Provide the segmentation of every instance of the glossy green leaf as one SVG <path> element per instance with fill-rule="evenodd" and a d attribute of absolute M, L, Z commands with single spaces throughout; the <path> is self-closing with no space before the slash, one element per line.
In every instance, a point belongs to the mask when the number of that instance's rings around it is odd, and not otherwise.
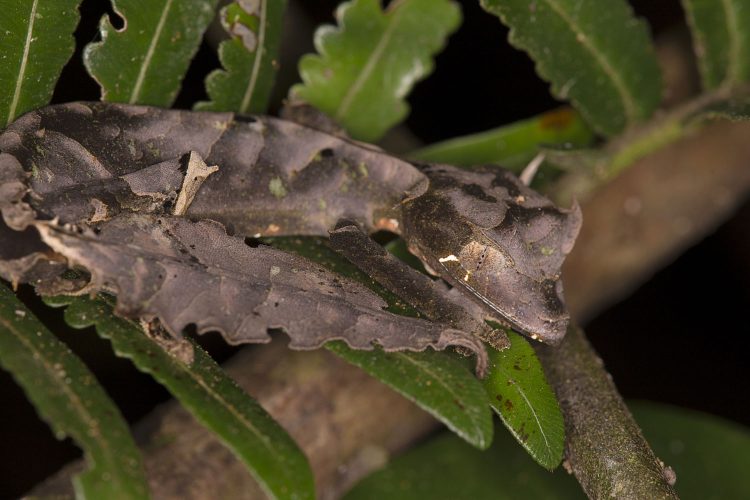
<path fill-rule="evenodd" d="M 408 500 L 418 498 L 468 500 L 536 498 L 573 500 L 586 498 L 572 476 L 560 469 L 551 474 L 536 466 L 530 458 L 517 447 L 506 433 L 498 432 L 491 449 L 483 452 L 473 449 L 453 436 L 442 435 L 396 458 L 384 468 L 361 481 L 344 499 L 349 500 L 379 499 Z M 637 402 L 629 405 L 656 455 L 677 472 L 677 492 L 684 499 L 727 499 L 744 498 L 750 489 L 750 478 L 745 471 L 750 459 L 750 433 L 748 429 L 710 415 L 660 404 Z"/>
<path fill-rule="evenodd" d="M 327 348 L 347 361 L 357 366 L 409 399 L 443 423 L 451 430 L 477 448 L 486 448 L 491 443 L 493 433 L 491 413 L 488 407 L 486 394 L 481 385 L 464 363 L 449 354 L 428 350 L 424 352 L 403 352 L 387 353 L 379 350 L 367 351 L 355 351 L 338 342 L 326 343 Z M 392 312 L 414 315 L 418 313 L 381 287 L 374 281 L 328 247 L 321 238 L 277 238 L 270 241 L 277 247 L 303 255 L 340 274 L 360 281 L 382 295 L 389 304 Z"/>
<path fill-rule="evenodd" d="M 231 37 L 220 44 L 218 54 L 223 67 L 210 73 L 206 79 L 206 89 L 211 101 L 197 103 L 195 110 L 230 111 L 246 114 L 266 112 L 276 70 L 278 66 L 277 55 L 281 39 L 282 18 L 286 0 L 236 0 L 220 10 L 221 24 Z"/>
<path fill-rule="evenodd" d="M 307 55 L 299 62 L 299 72 L 304 83 L 293 88 L 292 95 L 310 103 L 330 116 L 344 127 L 352 137 L 371 142 L 376 140 L 408 114 L 408 107 L 404 99 L 414 84 L 432 71 L 432 56 L 445 45 L 447 36 L 460 25 L 460 11 L 456 4 L 447 0 L 399 0 L 391 2 L 383 12 L 380 0 L 354 0 L 340 5 L 336 12 L 338 27 L 322 26 L 315 33 L 315 45 L 319 55 Z"/>
<path fill-rule="evenodd" d="M 746 498 L 750 488 L 750 477 L 747 473 L 747 468 L 750 463 L 750 429 L 712 415 L 656 403 L 632 402 L 629 406 L 656 455 L 676 472 L 677 480 L 675 487 L 683 500 L 735 499 Z"/>
<path fill-rule="evenodd" d="M 75 43 L 72 35 L 79 21 L 78 6 L 81 0 L 0 0 L 0 31 L 2 38 L 0 45 L 0 127 L 3 127 L 25 112 L 45 105 L 49 102 L 55 85 L 63 67 L 73 53 Z"/>
<path fill-rule="evenodd" d="M 750 4 L 745 0 L 682 0 L 682 4 L 687 16 L 692 35 L 694 47 L 704 88 L 711 89 L 722 85 L 733 86 L 750 81 Z"/>
<path fill-rule="evenodd" d="M 460 166 L 469 166 L 489 164 L 496 164 L 519 173 L 539 151 L 542 146 L 582 147 L 590 145 L 595 137 L 578 113 L 569 108 L 560 108 L 541 115 L 483 132 L 454 138 L 422 148 L 409 154 L 411 158 L 432 162 L 440 162 Z"/>
<path fill-rule="evenodd" d="M 246 466 L 271 498 L 300 499 L 314 497 L 313 477 L 305 456 L 288 434 L 216 364 L 210 356 L 194 343 L 194 361 L 189 365 L 170 355 L 153 340 L 146 336 L 141 328 L 134 323 L 114 316 L 112 308 L 104 299 L 77 298 L 55 298 L 56 304 L 69 303 L 65 313 L 66 321 L 73 327 L 80 328 L 95 325 L 99 335 L 110 340 L 117 355 L 131 359 L 138 369 L 151 375 L 168 389 L 195 418 L 218 436 Z"/>
<path fill-rule="evenodd" d="M 503 351 L 498 351 L 488 347 L 491 366 L 489 374 L 483 382 L 491 405 L 506 426 L 518 441 L 540 465 L 550 470 L 554 469 L 562 460 L 565 434 L 563 418 L 555 394 L 547 382 L 540 363 L 531 345 L 521 336 L 509 331 L 511 347 Z"/>
<path fill-rule="evenodd" d="M 529 456 L 515 444 L 507 433 L 498 431 L 492 447 L 486 451 L 480 451 L 470 447 L 455 437 L 447 434 L 440 435 L 396 458 L 383 469 L 372 474 L 359 483 L 345 496 L 345 500 L 412 500 L 419 499 L 442 500 L 515 500 L 520 499 L 571 500 L 586 499 L 584 494 L 572 476 L 561 469 L 551 473 L 537 466 Z"/>
<path fill-rule="evenodd" d="M 74 486 L 79 497 L 86 498 L 136 499 L 148 497 L 148 489 L 139 452 L 130 434 L 129 428 L 116 407 L 82 361 L 64 344 L 57 339 L 15 296 L 4 284 L 0 284 L 0 365 L 11 373 L 24 390 L 40 414 L 50 424 L 59 440 L 69 435 L 84 451 L 89 469 L 74 478 Z"/>
<path fill-rule="evenodd" d="M 480 0 L 483 8 L 496 15 L 511 28 L 509 39 L 513 45 L 528 52 L 535 61 L 538 74 L 551 83 L 553 93 L 559 98 L 570 100 L 594 129 L 605 135 L 614 135 L 629 125 L 648 118 L 660 103 L 662 89 L 659 68 L 645 24 L 634 17 L 631 9 L 625 0 L 542 0 L 531 2 L 527 0 Z"/>
<path fill-rule="evenodd" d="M 327 348 L 345 360 L 357 366 L 398 392 L 432 415 L 460 437 L 479 449 L 485 449 L 491 444 L 493 435 L 492 416 L 486 402 L 486 395 L 475 377 L 454 357 L 441 352 L 401 352 L 387 353 L 379 350 L 371 351 L 359 351 L 351 349 L 341 342 L 326 343 Z"/>
<path fill-rule="evenodd" d="M 120 30 L 115 29 L 106 14 L 100 21 L 101 41 L 88 44 L 84 52 L 84 62 L 88 71 L 102 87 L 102 99 L 107 101 L 168 107 L 173 103 L 191 59 L 197 50 L 203 33 L 213 17 L 217 0 L 111 0 L 115 11 L 123 20 L 125 26 Z"/>

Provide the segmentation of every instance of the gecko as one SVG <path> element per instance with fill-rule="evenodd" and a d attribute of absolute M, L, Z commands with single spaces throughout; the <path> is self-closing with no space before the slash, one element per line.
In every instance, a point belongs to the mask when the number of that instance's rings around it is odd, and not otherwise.
<path fill-rule="evenodd" d="M 242 239 L 252 247 L 256 238 L 287 235 L 327 236 L 341 219 L 353 220 L 368 233 L 384 230 L 400 235 L 428 270 L 468 297 L 488 316 L 531 338 L 554 345 L 564 337 L 570 318 L 563 297 L 561 265 L 573 246 L 581 224 L 580 207 L 560 208 L 506 170 L 490 164 L 468 170 L 441 164 L 425 164 L 394 156 L 375 147 L 285 119 L 214 112 L 197 112 L 98 102 L 78 102 L 45 107 L 22 116 L 0 135 L 0 209 L 3 219 L 0 236 L 15 243 L 0 251 L 0 274 L 8 280 L 33 282 L 60 291 L 62 270 L 74 261 L 85 268 L 91 246 L 72 257 L 59 232 L 71 241 L 80 233 L 91 243 L 116 225 L 137 227 L 147 246 L 191 257 L 196 268 L 204 257 L 194 255 L 195 243 L 173 242 L 186 221 L 221 225 L 221 230 L 205 226 L 207 231 Z M 155 290 L 166 281 L 161 275 L 155 285 L 146 280 L 130 293 L 143 295 L 149 286 Z M 268 264 L 266 281 L 278 279 L 284 258 L 281 265 Z M 120 305 L 120 311 L 135 313 L 140 304 Z M 164 226 L 158 232 L 144 221 L 146 216 Z M 339 282 L 327 274 L 320 286 Z M 128 252 L 134 237 L 118 245 Z M 34 225 L 42 234 L 42 242 L 29 227 Z M 68 288 L 86 289 L 84 284 L 67 284 Z M 141 263 L 143 259 L 136 256 L 126 262 Z M 106 272 L 89 268 L 93 276 Z M 213 248 L 206 255 L 215 255 L 221 249 Z M 345 299 L 356 302 L 351 292 Z M 222 284 L 232 277 L 225 273 Z"/>

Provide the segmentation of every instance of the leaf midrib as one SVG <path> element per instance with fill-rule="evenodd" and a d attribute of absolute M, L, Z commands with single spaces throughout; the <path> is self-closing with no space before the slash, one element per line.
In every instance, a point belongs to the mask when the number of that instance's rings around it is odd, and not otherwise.
<path fill-rule="evenodd" d="M 443 381 L 441 377 L 435 372 L 430 369 L 427 364 L 421 363 L 405 353 L 397 351 L 389 354 L 393 354 L 407 361 L 423 371 L 431 377 L 453 397 L 458 401 L 462 401 L 463 399 L 460 394 L 454 391 L 454 387 Z M 481 432 L 476 423 L 474 418 L 472 418 L 468 412 L 464 410 L 463 414 L 467 416 L 475 429 L 476 435 L 474 436 L 481 436 Z M 424 408 L 429 408 L 420 400 L 416 398 L 413 400 L 420 406 Z"/>
<path fill-rule="evenodd" d="M 634 122 L 638 117 L 638 113 L 634 98 L 628 90 L 620 75 L 600 51 L 596 47 L 590 43 L 589 39 L 575 22 L 565 11 L 559 4 L 557 0 L 544 0 L 553 11 L 559 15 L 576 35 L 576 39 L 584 49 L 586 49 L 592 56 L 612 82 L 620 98 L 628 122 Z"/>
<path fill-rule="evenodd" d="M 166 23 L 166 19 L 172 4 L 172 0 L 167 0 L 162 11 L 154 33 L 141 66 L 129 100 L 129 104 L 137 104 L 141 96 L 141 92 L 146 74 L 150 66 L 155 53 L 156 46 Z"/>
<path fill-rule="evenodd" d="M 76 393 L 66 383 L 59 383 L 55 386 L 66 395 L 74 410 L 89 429 L 96 429 L 94 435 L 103 436 L 99 424 L 97 420 L 88 410 Z M 26 339 L 24 334 L 16 328 L 12 322 L 10 322 L 0 315 L 0 325 L 3 326 L 21 342 L 28 351 L 38 354 L 38 359 L 41 365 L 50 376 L 54 380 L 60 381 L 57 372 L 47 361 L 47 356 Z M 118 464 L 118 460 L 115 459 L 113 451 L 110 447 L 108 441 L 104 439 L 94 440 L 102 451 L 104 456 L 109 457 L 107 461 L 111 464 Z M 118 483 L 122 484 L 121 479 L 119 476 L 115 476 Z M 129 489 L 122 485 L 123 491 Z M 70 435 L 70 429 L 65 433 Z M 113 469 L 117 468 L 109 466 Z"/>
<path fill-rule="evenodd" d="M 23 54 L 20 63 L 19 73 L 10 106 L 6 123 L 6 125 L 11 123 L 15 117 L 15 113 L 20 100 L 21 88 L 22 88 L 26 70 L 32 37 L 32 35 L 35 23 L 38 0 L 33 0 L 32 6 L 30 14 Z"/>
<path fill-rule="evenodd" d="M 401 18 L 401 13 L 403 9 L 399 9 L 397 3 L 401 2 L 394 2 L 392 12 L 392 16 L 384 16 L 387 23 L 385 31 L 372 52 L 370 57 L 357 78 L 353 82 L 340 102 L 334 114 L 336 120 L 341 121 L 348 111 L 357 95 L 371 75 L 382 56 Z"/>
<path fill-rule="evenodd" d="M 509 377 L 508 381 L 509 380 L 520 396 L 521 396 L 528 407 L 536 423 L 542 437 L 544 439 L 545 447 L 549 454 L 551 454 L 551 446 L 544 430 L 544 428 L 533 406 L 520 385 L 516 380 Z"/>
<path fill-rule="evenodd" d="M 247 112 L 249 106 L 255 89 L 260 71 L 261 62 L 264 54 L 266 31 L 267 6 L 268 0 L 261 0 L 261 8 L 259 18 L 259 26 L 257 48 L 254 59 L 250 79 L 242 100 L 239 110 L 243 114 Z"/>
<path fill-rule="evenodd" d="M 277 464 L 281 465 L 280 470 L 285 471 L 283 458 L 284 454 L 279 452 L 259 429 L 252 424 L 234 405 L 225 399 L 209 385 L 208 385 L 199 377 L 195 374 L 195 370 L 188 369 L 185 365 L 170 357 L 170 362 L 176 370 L 186 375 L 202 388 L 219 404 L 228 410 L 233 417 L 251 431 L 269 452 Z M 115 346 L 117 354 L 137 361 L 131 353 L 123 351 L 121 347 Z M 258 478 L 259 482 L 265 486 L 265 481 L 259 473 Z M 242 454 L 242 461 L 251 466 L 251 463 L 246 461 L 244 454 Z M 143 369 L 155 375 L 157 374 L 144 366 Z M 97 321 L 97 329 L 101 328 L 101 319 Z M 120 332 L 121 336 L 125 337 L 125 332 Z M 131 324 L 134 329 L 138 326 Z M 114 344 L 114 338 L 110 335 Z M 158 345 L 158 349 L 163 350 Z M 140 361 L 136 364 L 140 365 Z"/>

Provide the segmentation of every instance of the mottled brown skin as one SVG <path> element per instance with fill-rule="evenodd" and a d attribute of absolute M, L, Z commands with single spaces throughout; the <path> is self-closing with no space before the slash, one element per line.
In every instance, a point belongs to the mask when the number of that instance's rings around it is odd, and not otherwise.
<path fill-rule="evenodd" d="M 410 249 L 431 269 L 455 286 L 465 290 L 517 330 L 531 337 L 549 343 L 557 343 L 565 334 L 570 319 L 564 303 L 560 270 L 564 258 L 572 248 L 581 223 L 580 209 L 576 205 L 570 210 L 560 210 L 547 199 L 525 186 L 513 174 L 496 168 L 466 171 L 443 165 L 428 165 L 420 168 L 430 178 L 430 186 L 422 196 L 405 202 L 402 207 L 402 233 Z"/>
<path fill-rule="evenodd" d="M 185 177 L 186 165 L 191 152 L 218 169 L 206 177 L 183 215 L 191 220 L 219 221 L 231 235 L 243 237 L 293 235 L 326 235 L 341 218 L 355 220 L 370 232 L 384 227 L 402 234 L 411 250 L 431 269 L 481 303 L 490 317 L 499 317 L 515 329 L 546 342 L 558 342 L 570 321 L 562 297 L 560 267 L 580 228 L 580 210 L 561 210 L 507 172 L 495 167 L 469 172 L 442 165 L 418 166 L 366 145 L 277 118 L 237 116 L 230 113 L 203 113 L 96 102 L 52 106 L 29 113 L 10 125 L 0 137 L 0 210 L 8 227 L 18 232 L 40 220 L 58 218 L 62 222 L 93 228 L 130 213 L 170 216 Z M 0 274 L 12 280 L 38 279 L 40 262 L 46 259 L 33 242 L 13 251 L 29 255 L 8 259 L 0 254 Z"/>

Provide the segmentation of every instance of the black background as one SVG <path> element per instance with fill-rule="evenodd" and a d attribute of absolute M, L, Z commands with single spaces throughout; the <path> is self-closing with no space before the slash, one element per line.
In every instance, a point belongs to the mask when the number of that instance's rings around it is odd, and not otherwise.
<path fill-rule="evenodd" d="M 610 308 L 585 326 L 588 334 L 625 397 L 660 401 L 716 414 L 747 425 L 750 396 L 744 387 L 748 380 L 744 362 L 750 346 L 746 314 L 750 306 L 750 237 L 747 229 L 750 222 L 750 204 L 745 204 L 731 220 L 659 273 L 627 299 Z M 531 61 L 506 43 L 507 30 L 493 17 L 483 12 L 476 1 L 462 1 L 464 24 L 451 38 L 447 49 L 437 57 L 435 73 L 416 87 L 409 100 L 413 111 L 407 121 L 408 128 L 425 143 L 491 128 L 539 113 L 559 105 L 548 93 L 548 86 L 535 75 Z M 69 440 L 57 441 L 8 374 L 0 370 L 0 498 L 16 497 L 81 453 Z M 31 290 L 22 287 L 21 295 L 32 308 L 43 313 L 42 319 L 89 364 L 129 421 L 138 420 L 169 395 L 149 377 L 136 371 L 128 361 L 114 357 L 107 341 L 100 340 L 92 331 L 73 331 L 62 327 L 60 312 L 42 308 Z M 87 0 L 82 5 L 82 21 L 76 33 L 79 48 L 60 79 L 53 102 L 99 98 L 99 89 L 82 68 L 80 50 L 85 43 L 96 39 L 98 19 L 106 12 L 106 2 Z M 632 3 L 637 13 L 647 18 L 655 35 L 685 24 L 679 0 L 639 0 Z M 204 99 L 203 76 L 219 64 L 213 51 L 204 44 L 193 63 L 175 107 L 188 108 L 197 100 Z M 294 74 L 296 56 L 312 50 L 312 44 L 288 49 L 273 111 L 277 108 Z M 313 26 L 331 21 L 336 1 L 300 1 Z M 219 361 L 232 354 L 232 350 L 210 335 L 206 342 Z M 312 40 L 311 34 L 299 27 L 298 39 Z"/>

